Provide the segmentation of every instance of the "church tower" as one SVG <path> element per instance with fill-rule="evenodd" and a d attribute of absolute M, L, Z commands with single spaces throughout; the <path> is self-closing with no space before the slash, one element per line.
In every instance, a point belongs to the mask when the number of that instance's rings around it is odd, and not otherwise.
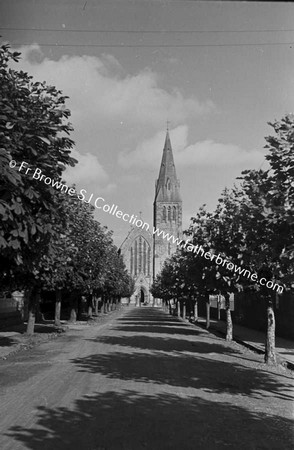
<path fill-rule="evenodd" d="M 173 242 L 172 237 L 169 242 L 166 237 L 164 240 L 161 235 L 167 233 L 175 238 L 182 238 L 182 202 L 180 194 L 180 183 L 177 178 L 170 138 L 168 128 L 167 130 L 161 164 L 158 178 L 155 185 L 155 197 L 153 205 L 153 220 L 154 230 L 163 231 L 160 236 L 153 234 L 153 277 L 155 278 L 162 266 L 166 258 L 170 257 L 177 250 L 177 244 Z"/>

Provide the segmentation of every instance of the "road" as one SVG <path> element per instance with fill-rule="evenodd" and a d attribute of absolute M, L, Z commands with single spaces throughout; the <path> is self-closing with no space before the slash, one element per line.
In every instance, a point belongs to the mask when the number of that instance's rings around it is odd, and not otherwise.
<path fill-rule="evenodd" d="M 202 329 L 168 316 L 161 309 L 143 308 L 126 308 L 113 314 L 107 323 L 77 331 L 71 331 L 65 335 L 26 352 L 19 353 L 1 363 L 0 384 L 1 450 L 33 449 L 37 450 L 58 449 L 85 450 L 124 450 L 247 449 L 292 449 L 294 445 L 293 424 L 293 377 L 290 372 L 282 369 L 270 371 L 261 363 L 262 357 L 242 348 L 239 344 L 226 342 Z"/>

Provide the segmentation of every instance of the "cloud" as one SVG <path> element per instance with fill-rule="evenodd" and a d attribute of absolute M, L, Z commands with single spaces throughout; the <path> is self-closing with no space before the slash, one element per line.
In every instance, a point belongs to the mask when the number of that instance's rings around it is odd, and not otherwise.
<path fill-rule="evenodd" d="M 159 86 L 159 78 L 157 74 L 149 69 L 145 69 L 136 74 L 126 75 L 118 60 L 111 55 L 103 54 L 100 58 L 86 55 L 80 56 L 63 55 L 59 60 L 53 60 L 45 57 L 37 43 L 30 46 L 16 49 L 22 53 L 22 61 L 20 65 L 39 80 L 45 80 L 50 84 L 55 85 L 70 97 L 69 103 L 75 127 L 85 125 L 85 117 L 91 129 L 101 121 L 118 121 L 125 120 L 134 125 L 150 125 L 158 127 L 158 123 L 163 124 L 167 118 L 175 124 L 179 124 L 189 118 L 209 113 L 217 109 L 211 100 L 201 102 L 195 98 L 185 98 L 181 92 L 176 88 L 170 92 Z"/>
<path fill-rule="evenodd" d="M 251 151 L 243 149 L 237 145 L 214 142 L 213 140 L 205 140 L 186 147 L 177 154 L 178 165 L 187 166 L 193 165 L 201 167 L 205 166 L 224 167 L 236 167 L 240 166 L 244 167 L 253 168 L 262 163 L 264 156 L 262 152 L 253 150 Z"/>
<path fill-rule="evenodd" d="M 185 124 L 170 130 L 170 134 L 174 156 L 176 166 L 191 167 L 191 166 L 204 167 L 246 167 L 253 168 L 262 163 L 264 156 L 262 152 L 253 150 L 246 150 L 236 145 L 232 144 L 219 143 L 209 139 L 188 145 L 188 128 Z M 119 163 L 123 168 L 144 167 L 148 166 L 155 168 L 159 166 L 159 161 L 158 149 L 163 147 L 165 140 L 165 133 L 161 132 L 155 134 L 152 138 L 144 140 L 132 151 L 125 151 L 120 153 L 118 159 Z"/>
<path fill-rule="evenodd" d="M 66 181 L 70 184 L 76 184 L 80 189 L 95 185 L 96 189 L 104 192 L 108 192 L 114 189 L 115 185 L 109 182 L 109 177 L 99 162 L 97 157 L 91 153 L 81 154 L 74 148 L 71 153 L 72 157 L 78 160 L 78 163 L 73 167 L 67 167 L 64 173 L 64 177 Z"/>

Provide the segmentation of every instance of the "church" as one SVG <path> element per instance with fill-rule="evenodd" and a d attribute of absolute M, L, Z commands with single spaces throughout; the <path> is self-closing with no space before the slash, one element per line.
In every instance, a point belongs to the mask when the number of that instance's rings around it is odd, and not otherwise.
<path fill-rule="evenodd" d="M 138 306 L 142 304 L 153 306 L 160 306 L 161 300 L 153 298 L 150 292 L 150 288 L 156 276 L 160 271 L 166 258 L 170 257 L 176 250 L 177 244 L 169 241 L 163 238 L 162 234 L 168 233 L 176 238 L 181 238 L 182 234 L 182 202 L 180 192 L 180 183 L 177 178 L 169 132 L 167 128 L 167 131 L 158 178 L 155 184 L 155 194 L 153 206 L 153 235 L 149 230 L 133 227 L 120 247 L 128 272 L 134 278 L 135 284 L 135 289 L 134 293 L 130 299 L 124 299 L 123 303 L 129 302 Z M 158 233 L 154 232 L 156 229 Z"/>

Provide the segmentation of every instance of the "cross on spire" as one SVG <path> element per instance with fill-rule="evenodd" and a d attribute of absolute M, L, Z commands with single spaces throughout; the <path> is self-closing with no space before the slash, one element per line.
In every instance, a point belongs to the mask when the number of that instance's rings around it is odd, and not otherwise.
<path fill-rule="evenodd" d="M 168 120 L 167 119 L 166 124 L 167 131 L 169 131 L 170 121 Z"/>

